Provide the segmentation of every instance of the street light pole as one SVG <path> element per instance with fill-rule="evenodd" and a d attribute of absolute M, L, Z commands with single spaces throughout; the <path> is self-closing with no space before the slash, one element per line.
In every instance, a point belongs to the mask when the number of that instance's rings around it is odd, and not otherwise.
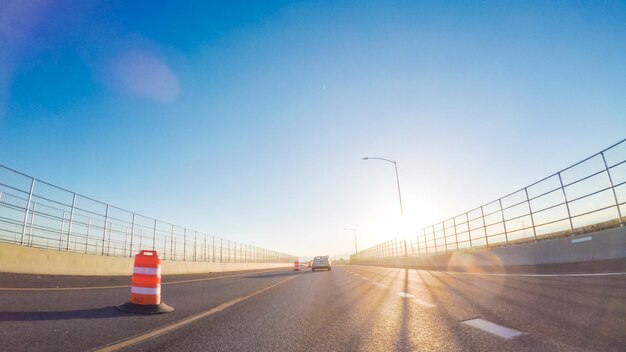
<path fill-rule="evenodd" d="M 357 240 L 356 229 L 350 228 L 344 228 L 344 230 L 351 231 L 353 231 L 354 235 L 355 252 L 355 255 L 358 255 L 357 242 Z"/>
<path fill-rule="evenodd" d="M 369 159 L 381 160 L 392 163 L 394 164 L 396 176 L 398 193 L 399 199 L 399 203 L 400 207 L 401 215 L 403 215 L 403 208 L 401 196 L 401 192 L 399 180 L 398 170 L 396 161 L 383 158 L 375 157 L 364 157 L 363 160 L 371 160 Z"/>

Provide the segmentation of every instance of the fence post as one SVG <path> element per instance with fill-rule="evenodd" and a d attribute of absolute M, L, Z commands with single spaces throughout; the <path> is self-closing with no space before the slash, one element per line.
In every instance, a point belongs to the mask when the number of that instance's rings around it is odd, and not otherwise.
<path fill-rule="evenodd" d="M 33 227 L 35 218 L 37 211 L 36 209 L 37 203 L 34 202 L 32 207 L 30 220 L 29 231 L 28 241 L 28 245 L 32 247 L 33 237 Z"/>
<path fill-rule="evenodd" d="M 215 237 L 216 236 L 212 235 L 212 262 L 215 262 Z"/>
<path fill-rule="evenodd" d="M 508 234 L 506 226 L 506 222 L 503 209 L 502 202 L 501 198 L 498 199 L 501 215 L 502 221 L 505 237 L 505 242 L 508 246 L 509 241 L 508 240 Z"/>
<path fill-rule="evenodd" d="M 109 222 L 109 233 L 107 243 L 107 256 L 111 255 L 110 254 L 111 237 L 112 231 L 112 222 Z"/>
<path fill-rule="evenodd" d="M 458 234 L 457 230 L 456 221 L 456 217 L 453 217 L 453 222 L 455 238 L 456 246 L 456 250 L 459 250 Z"/>
<path fill-rule="evenodd" d="M 465 216 L 466 214 L 466 219 L 468 235 L 470 244 L 470 248 L 473 248 L 472 241 L 470 226 L 470 223 L 468 214 L 466 211 Z"/>
<path fill-rule="evenodd" d="M 170 258 L 171 260 L 175 260 L 175 252 L 173 246 L 174 248 L 174 226 L 172 223 L 171 228 L 171 235 L 170 242 L 171 240 L 170 251 Z"/>
<path fill-rule="evenodd" d="M 445 253 L 449 252 L 448 251 L 447 246 L 447 238 L 445 229 L 446 229 L 445 225 L 445 221 L 443 222 L 442 223 L 442 228 L 444 239 Z"/>
<path fill-rule="evenodd" d="M 434 225 L 431 226 L 431 227 L 433 238 L 434 245 L 435 251 L 435 253 L 437 253 L 439 252 L 437 247 L 437 243 L 435 231 Z"/>
<path fill-rule="evenodd" d="M 426 254 L 427 255 L 429 254 L 428 247 L 427 239 L 425 233 L 425 228 L 423 228 L 423 237 L 425 242 L 425 246 Z"/>
<path fill-rule="evenodd" d="M 157 220 L 155 219 L 154 218 L 153 233 L 152 250 L 155 250 L 155 244 L 156 234 Z"/>
<path fill-rule="evenodd" d="M 31 185 L 26 205 L 24 217 L 21 236 L 20 245 L 24 246 L 24 239 L 26 230 L 26 226 L 28 217 L 28 214 L 30 210 L 30 206 L 34 189 L 35 183 L 35 179 L 36 178 L 32 177 Z"/>
<path fill-rule="evenodd" d="M 186 248 L 187 244 L 186 241 L 186 234 L 187 230 L 188 229 L 184 228 L 183 245 L 183 261 L 186 261 Z"/>
<path fill-rule="evenodd" d="M 421 256 L 421 250 L 419 240 L 419 235 L 416 236 L 417 246 L 417 252 L 418 256 Z"/>
<path fill-rule="evenodd" d="M 128 229 L 129 228 L 125 227 L 125 235 L 123 251 L 123 257 L 125 257 L 127 244 L 128 236 Z"/>
<path fill-rule="evenodd" d="M 537 235 L 534 220 L 532 209 L 528 193 L 527 188 L 524 188 L 525 193 L 528 206 L 529 212 L 531 219 L 532 228 L 533 230 L 534 240 L 537 241 Z"/>
<path fill-rule="evenodd" d="M 91 217 L 88 217 L 88 221 L 87 228 L 85 244 L 85 255 L 88 251 L 88 244 L 90 231 L 91 223 Z M 132 237 L 131 240 L 132 242 Z"/>
<path fill-rule="evenodd" d="M 68 227 L 67 240 L 66 251 L 69 251 L 69 246 L 71 233 L 72 229 L 73 219 L 74 214 L 76 197 L 76 193 L 73 193 L 73 197 L 70 214 L 69 223 Z"/>
<path fill-rule="evenodd" d="M 194 230 L 194 236 L 193 253 L 193 261 L 196 261 L 197 243 L 197 230 Z"/>
<path fill-rule="evenodd" d="M 487 233 L 486 223 L 485 218 L 483 207 L 483 206 L 480 207 L 481 211 L 481 215 L 483 224 L 483 227 L 485 238 L 487 248 L 489 245 Z"/>
<path fill-rule="evenodd" d="M 168 234 L 164 233 L 163 246 L 163 259 L 166 260 L 167 258 L 167 235 Z M 170 259 L 171 261 L 171 256 Z"/>
<path fill-rule="evenodd" d="M 564 198 L 569 220 L 571 232 L 572 236 L 574 233 L 573 223 L 569 206 L 566 193 L 560 172 L 557 173 L 560 183 L 560 184 Z"/>
<path fill-rule="evenodd" d="M 62 240 L 64 232 L 65 216 L 66 212 L 64 211 L 63 210 L 63 214 L 61 222 L 61 229 L 59 235 L 59 251 L 61 250 L 62 246 Z"/>
<path fill-rule="evenodd" d="M 623 224 L 622 216 L 620 207 L 618 199 L 616 193 L 614 185 L 609 168 L 604 155 L 604 152 L 600 152 L 607 174 L 614 198 L 618 214 L 618 218 L 620 226 L 624 225 Z"/>
<path fill-rule="evenodd" d="M 133 253 L 133 242 L 135 226 L 135 214 L 133 211 L 132 216 L 131 229 L 130 238 L 130 242 L 129 257 L 131 257 L 132 259 Z"/>
<path fill-rule="evenodd" d="M 104 218 L 103 227 L 102 242 L 102 246 L 101 255 L 104 255 L 105 249 L 106 231 L 106 226 L 108 219 L 108 214 L 109 206 L 110 205 L 106 204 L 105 214 Z"/>
<path fill-rule="evenodd" d="M 177 242 L 176 237 L 172 236 L 172 240 L 173 242 L 172 246 L 173 250 L 173 259 L 176 260 L 177 252 L 177 245 L 176 247 Z"/>

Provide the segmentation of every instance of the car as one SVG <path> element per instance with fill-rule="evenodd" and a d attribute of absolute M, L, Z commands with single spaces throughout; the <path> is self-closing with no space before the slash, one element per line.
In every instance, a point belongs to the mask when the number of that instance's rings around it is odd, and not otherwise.
<path fill-rule="evenodd" d="M 331 270 L 332 265 L 329 256 L 317 256 L 313 258 L 312 271 L 314 271 L 317 269 L 324 269 Z"/>

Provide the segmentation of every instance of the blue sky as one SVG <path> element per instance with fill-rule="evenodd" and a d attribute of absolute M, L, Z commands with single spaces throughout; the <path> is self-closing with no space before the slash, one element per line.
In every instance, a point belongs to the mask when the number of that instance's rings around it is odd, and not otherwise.
<path fill-rule="evenodd" d="M 357 228 L 361 248 L 392 238 L 416 234 L 425 226 L 499 197 L 554 172 L 623 139 L 626 128 L 626 4 L 622 2 L 538 2 L 357 1 L 235 2 L 55 1 L 4 1 L 0 6 L 0 163 L 85 195 L 164 220 L 241 241 L 299 255 L 340 254 L 353 250 L 352 235 L 345 227 Z M 360 160 L 364 155 L 397 159 L 406 215 L 399 216 L 394 170 L 390 163 Z"/>

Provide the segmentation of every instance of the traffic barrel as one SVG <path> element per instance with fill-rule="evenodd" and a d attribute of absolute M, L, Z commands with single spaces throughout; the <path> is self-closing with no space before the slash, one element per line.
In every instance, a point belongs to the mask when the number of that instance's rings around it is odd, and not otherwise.
<path fill-rule="evenodd" d="M 130 301 L 116 307 L 125 312 L 144 314 L 155 314 L 169 312 L 173 311 L 174 309 L 161 301 L 161 261 L 156 251 L 152 250 L 142 250 L 135 257 L 132 279 Z"/>
<path fill-rule="evenodd" d="M 294 263 L 294 270 L 292 271 L 300 271 L 300 268 L 299 261 L 296 260 Z"/>

